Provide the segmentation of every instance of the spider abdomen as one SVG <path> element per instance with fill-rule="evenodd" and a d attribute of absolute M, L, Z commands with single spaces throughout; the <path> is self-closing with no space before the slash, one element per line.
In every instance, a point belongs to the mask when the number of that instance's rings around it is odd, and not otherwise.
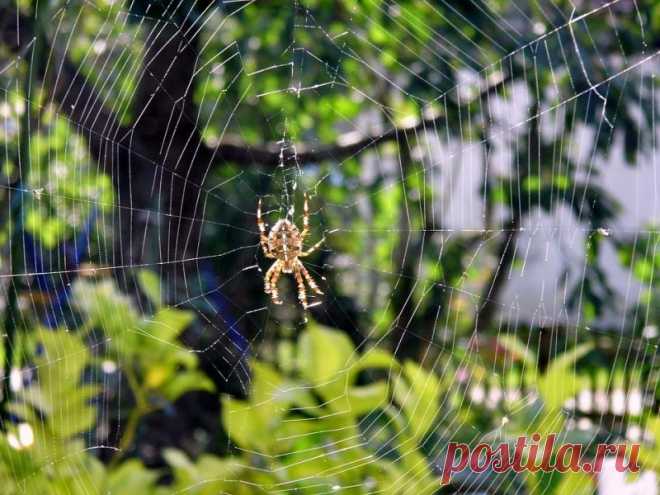
<path fill-rule="evenodd" d="M 271 230 L 268 236 L 268 244 L 269 248 L 276 258 L 284 262 L 283 272 L 290 272 L 296 259 L 301 252 L 302 244 L 302 240 L 298 229 L 291 221 L 284 219 L 279 219 Z"/>

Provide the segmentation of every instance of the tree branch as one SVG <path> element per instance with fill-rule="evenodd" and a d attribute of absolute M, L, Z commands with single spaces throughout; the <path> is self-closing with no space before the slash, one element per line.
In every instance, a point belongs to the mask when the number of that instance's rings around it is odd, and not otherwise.
<path fill-rule="evenodd" d="M 283 148 L 275 143 L 259 146 L 246 144 L 236 137 L 227 137 L 212 151 L 218 159 L 246 165 L 251 164 L 257 164 L 267 167 L 273 167 L 282 164 L 296 163 L 301 166 L 327 160 L 340 161 L 357 156 L 366 151 L 387 142 L 394 142 L 414 139 L 420 133 L 448 124 L 446 115 L 442 114 L 429 118 L 423 119 L 412 125 L 392 128 L 383 133 L 364 137 L 355 136 L 351 133 L 344 134 L 333 144 L 314 147 L 306 143 L 295 147 Z M 484 101 L 512 79 L 508 74 L 485 86 L 479 94 L 479 98 Z"/>
<path fill-rule="evenodd" d="M 225 138 L 217 147 L 216 157 L 224 161 L 229 161 L 241 164 L 257 164 L 267 167 L 273 167 L 283 164 L 297 163 L 301 166 L 327 160 L 340 161 L 357 156 L 363 152 L 387 142 L 394 142 L 403 139 L 412 139 L 416 133 L 444 122 L 444 116 L 425 120 L 417 124 L 409 127 L 393 128 L 383 134 L 351 139 L 349 134 L 340 137 L 336 143 L 314 147 L 305 144 L 287 148 L 283 148 L 273 143 L 261 146 L 254 146 L 246 144 L 236 137 Z"/>

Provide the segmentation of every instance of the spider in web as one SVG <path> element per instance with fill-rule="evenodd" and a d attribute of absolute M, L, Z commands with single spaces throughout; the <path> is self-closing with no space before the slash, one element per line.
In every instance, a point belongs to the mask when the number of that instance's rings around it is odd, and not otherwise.
<path fill-rule="evenodd" d="M 308 198 L 305 192 L 304 199 L 303 228 L 301 232 L 292 221 L 285 219 L 279 219 L 267 235 L 266 230 L 266 225 L 262 218 L 261 207 L 261 198 L 258 202 L 257 215 L 257 223 L 260 233 L 260 244 L 265 256 L 276 260 L 267 271 L 265 277 L 265 293 L 269 294 L 274 304 L 282 304 L 277 287 L 277 283 L 282 273 L 293 274 L 296 280 L 299 300 L 304 308 L 308 309 L 307 293 L 305 285 L 305 281 L 316 294 L 324 295 L 303 264 L 300 259 L 308 256 L 317 250 L 325 240 L 324 238 L 310 248 L 304 251 L 303 243 L 310 232 Z"/>

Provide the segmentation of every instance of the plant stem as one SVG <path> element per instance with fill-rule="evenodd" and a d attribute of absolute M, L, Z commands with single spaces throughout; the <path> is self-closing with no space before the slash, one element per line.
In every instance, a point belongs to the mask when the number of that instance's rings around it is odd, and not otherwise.
<path fill-rule="evenodd" d="M 126 363 L 127 365 L 123 368 L 126 378 L 133 393 L 136 403 L 135 407 L 131 412 L 129 416 L 116 453 L 110 462 L 109 466 L 114 467 L 119 463 L 133 442 L 136 434 L 140 419 L 145 415 L 149 413 L 153 410 L 149 405 L 142 388 L 130 364 Z"/>

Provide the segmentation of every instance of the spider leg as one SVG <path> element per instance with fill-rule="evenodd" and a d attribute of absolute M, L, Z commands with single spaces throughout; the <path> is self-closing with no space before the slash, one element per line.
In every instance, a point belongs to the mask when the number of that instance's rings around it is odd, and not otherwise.
<path fill-rule="evenodd" d="M 308 249 L 304 251 L 298 255 L 299 258 L 306 257 L 308 256 L 317 250 L 325 241 L 325 237 L 318 242 L 314 245 Z"/>
<path fill-rule="evenodd" d="M 306 191 L 304 194 L 303 217 L 303 229 L 300 235 L 301 241 L 302 243 L 308 235 L 310 230 L 309 225 L 309 214 L 308 197 Z"/>
<path fill-rule="evenodd" d="M 319 295 L 323 295 L 324 294 L 320 289 L 314 280 L 305 267 L 302 262 L 298 261 L 297 266 L 300 272 L 301 272 L 308 284 L 315 293 Z"/>
<path fill-rule="evenodd" d="M 271 295 L 272 303 L 278 304 L 282 304 L 282 302 L 279 298 L 279 294 L 277 286 L 277 283 L 280 277 L 282 269 L 282 264 L 280 260 L 276 261 L 273 264 L 266 274 L 265 279 L 265 292 Z"/>
<path fill-rule="evenodd" d="M 263 221 L 261 209 L 261 199 L 258 200 L 257 217 L 257 224 L 259 229 L 260 235 L 260 244 L 265 256 L 268 258 L 276 258 L 270 251 L 268 243 L 268 238 L 266 234 L 266 226 L 264 221 Z"/>
<path fill-rule="evenodd" d="M 277 268 L 279 261 L 275 261 L 270 267 L 267 271 L 264 277 L 265 288 L 264 289 L 267 294 L 271 294 L 271 279 L 273 275 L 273 274 Z"/>
<path fill-rule="evenodd" d="M 298 297 L 303 307 L 303 308 L 307 309 L 308 306 L 306 290 L 301 272 L 301 266 L 298 262 L 294 268 L 294 275 L 297 283 L 298 293 Z"/>

